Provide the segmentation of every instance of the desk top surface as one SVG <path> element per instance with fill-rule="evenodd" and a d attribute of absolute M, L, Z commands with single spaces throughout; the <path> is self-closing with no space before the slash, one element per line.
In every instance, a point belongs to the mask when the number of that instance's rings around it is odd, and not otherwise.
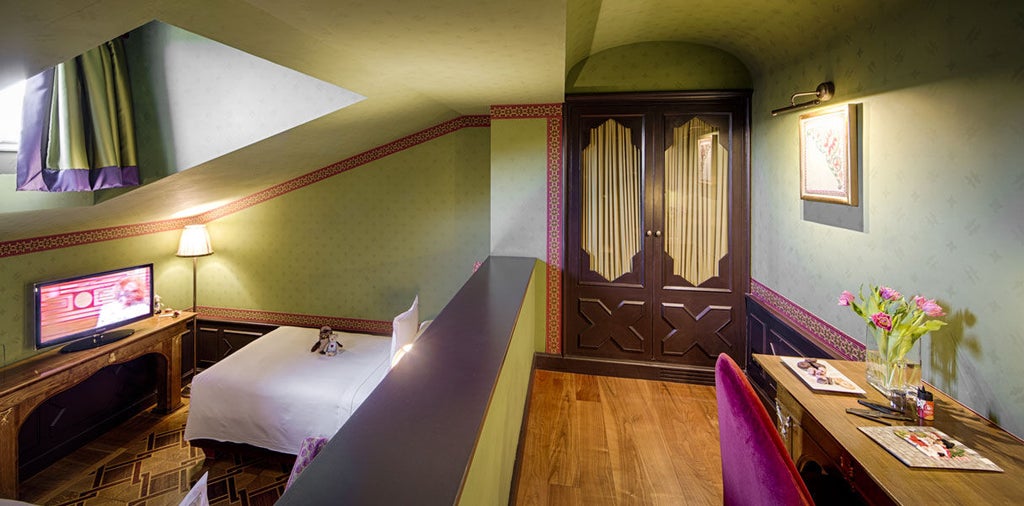
<path fill-rule="evenodd" d="M 189 312 L 180 312 L 179 317 L 163 316 L 156 316 L 124 326 L 135 329 L 135 333 L 123 339 L 91 349 L 68 353 L 60 354 L 60 346 L 12 364 L 0 369 L 0 397 L 38 381 L 69 369 L 77 365 L 107 354 L 112 351 L 128 346 L 153 334 L 181 322 L 189 322 L 196 314 Z"/>
<path fill-rule="evenodd" d="M 755 354 L 754 358 L 777 383 L 780 391 L 784 389 L 821 425 L 891 498 L 901 504 L 1018 504 L 1024 500 L 1024 444 L 1011 434 L 979 416 L 942 392 L 934 391 L 935 419 L 930 422 L 921 422 L 944 432 L 1000 466 L 1005 473 L 917 468 L 908 467 L 857 428 L 880 425 L 845 412 L 846 408 L 864 408 L 856 401 L 861 398 L 885 405 L 883 395 L 866 384 L 866 363 L 829 359 L 829 363 L 867 391 L 866 395 L 818 393 L 811 390 L 776 356 Z"/>

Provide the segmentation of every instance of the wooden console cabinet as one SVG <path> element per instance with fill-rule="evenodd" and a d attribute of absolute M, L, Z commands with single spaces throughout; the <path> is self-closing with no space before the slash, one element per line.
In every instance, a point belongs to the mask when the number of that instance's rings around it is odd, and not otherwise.
<path fill-rule="evenodd" d="M 16 499 L 18 488 L 18 437 L 20 428 L 32 411 L 47 399 L 80 383 L 105 367 L 126 362 L 147 354 L 156 354 L 163 358 L 158 363 L 160 380 L 157 384 L 157 412 L 167 413 L 181 406 L 181 339 L 190 329 L 195 314 L 184 312 L 177 317 L 154 317 L 129 325 L 136 330 L 132 335 L 119 341 L 88 350 L 65 354 L 56 349 L 0 369 L 0 497 Z"/>
<path fill-rule="evenodd" d="M 201 370 L 210 366 L 265 334 L 277 328 L 277 326 L 257 323 L 223 320 L 199 319 L 197 323 L 198 333 L 196 344 L 196 358 L 197 368 Z"/>

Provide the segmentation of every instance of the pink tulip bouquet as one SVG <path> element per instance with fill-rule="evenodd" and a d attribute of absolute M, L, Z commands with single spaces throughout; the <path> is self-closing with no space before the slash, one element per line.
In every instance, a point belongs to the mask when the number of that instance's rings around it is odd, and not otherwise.
<path fill-rule="evenodd" d="M 857 296 L 846 290 L 839 296 L 838 305 L 849 307 L 866 322 L 876 341 L 879 359 L 886 369 L 885 387 L 892 386 L 892 365 L 905 360 L 907 354 L 924 334 L 941 328 L 946 322 L 934 319 L 945 315 L 942 307 L 937 304 L 935 300 L 916 295 L 909 301 L 899 292 L 887 286 L 870 286 L 870 290 L 865 297 L 863 287 Z"/>

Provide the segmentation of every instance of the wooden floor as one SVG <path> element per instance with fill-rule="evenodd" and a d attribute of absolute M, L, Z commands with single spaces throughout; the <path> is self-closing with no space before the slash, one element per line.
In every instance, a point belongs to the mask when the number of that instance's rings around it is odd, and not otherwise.
<path fill-rule="evenodd" d="M 561 373 L 539 370 L 534 375 L 528 424 L 516 498 L 518 505 L 593 505 L 722 504 L 722 487 L 715 395 L 713 387 L 663 382 Z"/>
<path fill-rule="evenodd" d="M 513 491 L 519 505 L 593 505 L 722 504 L 721 475 L 714 387 L 562 373 L 538 370 L 534 376 L 518 490 Z M 69 505 L 176 505 L 201 473 L 210 471 L 212 504 L 251 506 L 272 504 L 282 491 L 290 467 L 276 462 L 221 461 L 205 462 L 201 454 L 181 439 L 187 407 L 162 417 L 144 412 L 22 483 L 22 499 L 37 504 Z"/>

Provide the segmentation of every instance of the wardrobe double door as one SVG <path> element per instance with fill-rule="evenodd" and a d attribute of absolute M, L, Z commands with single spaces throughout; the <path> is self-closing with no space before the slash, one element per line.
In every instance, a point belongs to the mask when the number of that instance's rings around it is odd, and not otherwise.
<path fill-rule="evenodd" d="M 719 353 L 725 352 L 743 364 L 745 316 L 744 295 L 749 289 L 749 170 L 748 139 L 749 93 L 740 92 L 567 97 L 567 197 L 564 329 L 564 353 L 569 356 L 665 363 L 711 370 Z"/>

